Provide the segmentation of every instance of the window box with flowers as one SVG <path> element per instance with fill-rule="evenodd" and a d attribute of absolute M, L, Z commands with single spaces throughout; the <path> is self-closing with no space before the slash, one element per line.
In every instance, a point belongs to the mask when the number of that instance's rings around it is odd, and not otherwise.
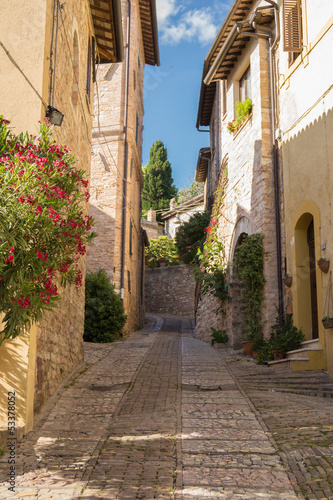
<path fill-rule="evenodd" d="M 243 125 L 247 122 L 251 115 L 253 106 L 252 101 L 248 96 L 244 101 L 236 101 L 236 119 L 228 123 L 227 128 L 230 133 L 234 135 L 238 132 Z"/>

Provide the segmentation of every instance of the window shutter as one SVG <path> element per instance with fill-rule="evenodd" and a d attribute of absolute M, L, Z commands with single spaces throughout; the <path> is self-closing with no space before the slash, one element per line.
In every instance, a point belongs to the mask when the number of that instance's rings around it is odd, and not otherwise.
<path fill-rule="evenodd" d="M 88 42 L 88 47 L 87 66 L 86 85 L 86 93 L 88 98 L 89 104 L 90 102 L 91 84 L 91 80 L 92 60 L 92 54 L 90 40 Z"/>
<path fill-rule="evenodd" d="M 92 37 L 92 61 L 93 77 L 93 81 L 95 84 L 96 80 L 96 68 L 95 64 L 96 60 L 96 50 L 95 37 Z"/>
<path fill-rule="evenodd" d="M 136 115 L 136 144 L 138 144 L 138 140 L 139 124 L 139 120 L 137 112 Z"/>
<path fill-rule="evenodd" d="M 301 21 L 301 6 L 300 4 L 301 0 L 283 0 L 283 11 L 284 33 L 284 51 L 289 52 L 302 52 L 302 44 Z"/>

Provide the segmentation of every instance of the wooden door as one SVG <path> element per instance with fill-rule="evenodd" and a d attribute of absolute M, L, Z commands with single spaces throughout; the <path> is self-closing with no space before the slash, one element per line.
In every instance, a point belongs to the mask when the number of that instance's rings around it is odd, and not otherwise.
<path fill-rule="evenodd" d="M 312 326 L 312 338 L 314 339 L 318 338 L 318 318 L 317 295 L 316 270 L 315 248 L 314 241 L 314 233 L 313 220 L 309 226 L 307 231 L 309 250 L 309 258 L 310 276 L 311 298 L 311 304 Z"/>

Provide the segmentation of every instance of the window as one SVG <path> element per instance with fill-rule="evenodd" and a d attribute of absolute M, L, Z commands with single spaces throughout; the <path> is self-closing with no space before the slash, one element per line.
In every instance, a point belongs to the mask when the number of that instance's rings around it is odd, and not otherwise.
<path fill-rule="evenodd" d="M 137 71 L 133 70 L 133 80 L 134 90 L 136 90 L 136 72 Z"/>
<path fill-rule="evenodd" d="M 140 56 L 138 56 L 138 67 L 140 70 L 141 65 Z"/>
<path fill-rule="evenodd" d="M 302 38 L 302 21 L 301 0 L 283 0 L 283 13 L 284 35 L 284 44 L 283 48 L 285 52 L 288 52 L 288 65 L 290 66 L 297 58 L 301 52 L 303 43 Z"/>
<path fill-rule="evenodd" d="M 79 91 L 78 85 L 79 81 L 79 50 L 78 39 L 76 31 L 75 31 L 74 35 L 73 46 L 73 74 L 72 95 L 72 102 L 75 107 L 78 105 Z"/>
<path fill-rule="evenodd" d="M 215 150 L 215 119 L 213 119 L 211 126 L 211 149 L 212 155 L 214 154 Z"/>
<path fill-rule="evenodd" d="M 86 92 L 89 104 L 90 104 L 91 85 L 92 61 L 92 53 L 90 39 L 88 42 L 88 46 L 87 65 L 86 86 Z"/>
<path fill-rule="evenodd" d="M 222 80 L 222 117 L 226 117 L 225 116 L 227 112 L 227 80 Z"/>
<path fill-rule="evenodd" d="M 133 171 L 133 167 L 134 161 L 132 157 L 130 167 L 130 177 L 132 177 Z"/>
<path fill-rule="evenodd" d="M 246 100 L 248 98 L 252 99 L 251 98 L 251 78 L 250 65 L 246 70 L 241 78 L 240 77 L 239 84 L 239 100 L 242 101 Z"/>
<path fill-rule="evenodd" d="M 132 222 L 130 219 L 130 227 L 129 244 L 129 254 L 132 255 L 132 244 L 133 228 Z"/>
<path fill-rule="evenodd" d="M 138 140 L 139 124 L 139 120 L 137 112 L 136 114 L 136 136 L 135 134 L 136 139 L 134 140 L 136 140 L 136 144 L 138 144 Z"/>
<path fill-rule="evenodd" d="M 129 270 L 127 270 L 128 286 L 128 291 L 131 292 L 131 275 Z"/>
<path fill-rule="evenodd" d="M 97 82 L 96 81 L 96 67 L 95 63 L 96 59 L 96 48 L 95 37 L 92 37 L 92 59 L 93 77 L 93 83 Z"/>

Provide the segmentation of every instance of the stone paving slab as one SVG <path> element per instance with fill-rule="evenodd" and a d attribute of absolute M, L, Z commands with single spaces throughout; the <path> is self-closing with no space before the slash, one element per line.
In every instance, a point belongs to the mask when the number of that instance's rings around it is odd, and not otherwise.
<path fill-rule="evenodd" d="M 270 500 L 295 500 L 295 493 L 291 490 L 282 492 L 274 491 L 267 491 L 267 488 L 243 488 L 239 487 L 235 488 L 199 487 L 189 487 L 184 488 L 182 496 L 182 500 L 203 500 L 207 498 L 217 500 L 234 500 L 238 499 L 247 500 L 256 500 L 261 499 Z"/>
<path fill-rule="evenodd" d="M 192 453 L 183 453 L 182 455 L 182 463 L 184 467 L 194 466 L 197 467 L 224 468 L 239 468 L 248 467 L 252 469 L 265 467 L 277 469 L 284 469 L 280 456 L 257 453 L 234 453 L 232 454 L 212 452 L 208 454 Z"/>

